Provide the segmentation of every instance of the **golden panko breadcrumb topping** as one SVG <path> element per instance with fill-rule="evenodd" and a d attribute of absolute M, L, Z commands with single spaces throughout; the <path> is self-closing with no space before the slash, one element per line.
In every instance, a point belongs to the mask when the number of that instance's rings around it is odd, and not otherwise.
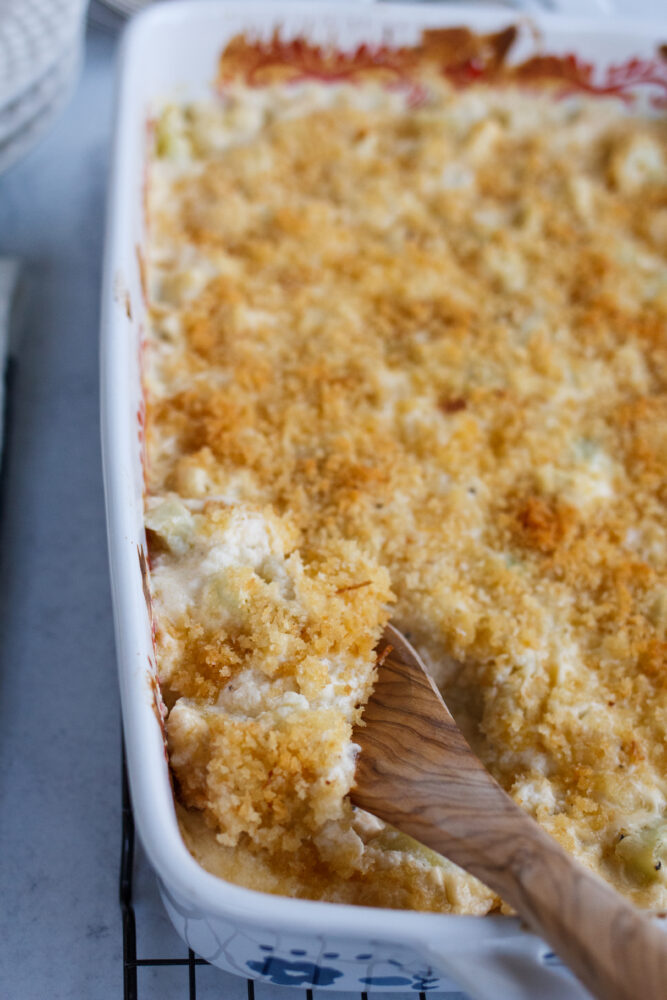
<path fill-rule="evenodd" d="M 453 89 L 441 81 L 419 108 L 374 84 L 229 87 L 220 102 L 166 108 L 158 121 L 149 181 L 149 290 L 151 323 L 147 373 L 147 513 L 157 646 L 171 760 L 185 841 L 204 866 L 236 882 L 288 895 L 464 913 L 484 913 L 501 905 L 496 896 L 464 872 L 349 804 L 355 757 L 350 735 L 373 686 L 375 643 L 390 616 L 419 648 L 477 754 L 505 789 L 569 851 L 643 907 L 667 908 L 667 182 L 667 130 L 664 120 L 629 116 L 617 102 L 552 98 L 511 87 Z"/>

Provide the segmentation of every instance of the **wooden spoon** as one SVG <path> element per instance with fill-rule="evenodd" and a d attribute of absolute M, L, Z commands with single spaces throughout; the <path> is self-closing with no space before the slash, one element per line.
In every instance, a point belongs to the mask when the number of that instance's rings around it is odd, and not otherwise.
<path fill-rule="evenodd" d="M 378 649 L 380 667 L 377 685 L 364 713 L 364 723 L 355 730 L 354 738 L 361 746 L 351 801 L 452 860 L 498 893 L 558 953 L 590 991 L 601 1000 L 664 1000 L 667 996 L 667 934 L 591 872 L 575 861 L 502 790 L 470 749 L 415 650 L 397 630 L 388 625 Z"/>

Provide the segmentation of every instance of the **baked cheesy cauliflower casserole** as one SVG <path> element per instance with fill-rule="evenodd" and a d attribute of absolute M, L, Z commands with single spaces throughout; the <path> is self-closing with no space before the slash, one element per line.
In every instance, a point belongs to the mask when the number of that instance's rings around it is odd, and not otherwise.
<path fill-rule="evenodd" d="M 619 101 L 554 96 L 509 85 L 455 88 L 435 74 L 420 98 L 371 78 L 361 83 L 230 84 L 216 101 L 164 107 L 155 123 L 149 172 L 147 265 L 150 324 L 145 364 L 147 410 L 146 513 L 160 686 L 168 712 L 166 730 L 184 839 L 203 867 L 236 883 L 286 895 L 479 915 L 502 906 L 498 898 L 470 875 L 349 803 L 356 753 L 351 734 L 373 686 L 376 643 L 389 617 L 418 647 L 476 753 L 509 794 L 570 852 L 643 907 L 667 908 L 667 267 L 667 131 L 664 120 L 630 116 Z"/>

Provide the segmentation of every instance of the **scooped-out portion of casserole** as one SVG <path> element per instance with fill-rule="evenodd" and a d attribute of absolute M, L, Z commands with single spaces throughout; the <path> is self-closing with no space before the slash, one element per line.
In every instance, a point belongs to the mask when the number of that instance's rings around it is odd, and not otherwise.
<path fill-rule="evenodd" d="M 351 735 L 374 683 L 376 641 L 390 618 L 420 650 L 474 750 L 509 794 L 570 852 L 641 906 L 667 909 L 667 129 L 664 118 L 629 114 L 623 103 L 498 80 L 461 87 L 432 70 L 415 86 L 389 86 L 382 73 L 349 79 L 228 80 L 215 100 L 162 108 L 154 124 L 147 186 L 146 513 L 158 666 L 180 822 L 188 848 L 206 868 L 234 882 L 276 893 L 373 905 L 478 914 L 502 907 L 500 899 L 468 874 L 348 802 L 356 755 Z"/>

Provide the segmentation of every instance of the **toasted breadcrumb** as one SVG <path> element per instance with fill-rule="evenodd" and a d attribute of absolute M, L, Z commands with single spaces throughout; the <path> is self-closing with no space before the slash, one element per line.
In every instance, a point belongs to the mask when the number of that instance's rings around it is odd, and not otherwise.
<path fill-rule="evenodd" d="M 373 685 L 375 642 L 390 615 L 421 650 L 462 728 L 492 774 L 564 847 L 643 907 L 667 908 L 666 866 L 660 864 L 667 804 L 667 133 L 664 121 L 630 117 L 613 102 L 563 101 L 507 88 L 450 89 L 442 82 L 422 108 L 372 86 L 230 89 L 223 103 L 168 109 L 175 139 L 151 165 L 149 273 L 152 328 L 147 379 L 147 510 L 161 683 L 170 712 L 167 728 L 186 842 L 204 866 L 234 881 L 294 896 L 479 914 L 501 903 L 469 875 L 349 806 L 355 756 L 350 734 Z"/>

